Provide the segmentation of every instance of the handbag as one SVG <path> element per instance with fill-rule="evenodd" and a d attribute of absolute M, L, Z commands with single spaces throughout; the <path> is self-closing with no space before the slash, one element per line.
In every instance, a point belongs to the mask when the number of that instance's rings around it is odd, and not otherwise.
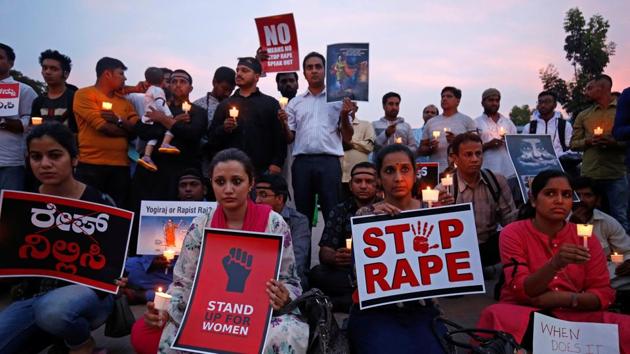
<path fill-rule="evenodd" d="M 349 353 L 349 345 L 347 339 L 340 329 L 332 313 L 332 303 L 329 298 L 316 288 L 312 288 L 275 313 L 279 315 L 283 315 L 291 312 L 298 308 L 303 316 L 305 316 L 309 327 L 309 341 L 307 351 L 308 354 L 342 354 Z"/>
<path fill-rule="evenodd" d="M 135 322 L 135 317 L 129 306 L 127 298 L 125 295 L 118 295 L 115 300 L 112 312 L 107 319 L 104 332 L 104 335 L 108 337 L 117 338 L 129 335 L 132 327 Z"/>
<path fill-rule="evenodd" d="M 432 328 L 436 336 L 440 341 L 445 352 L 448 353 L 457 353 L 457 348 L 462 348 L 467 349 L 470 353 L 485 354 L 513 354 L 518 353 L 521 348 L 511 334 L 501 331 L 487 329 L 471 328 L 464 328 L 458 324 L 439 316 L 434 319 Z M 438 335 L 438 331 L 437 327 L 441 321 L 447 328 L 445 335 Z M 471 338 L 467 340 L 457 338 L 458 337 Z"/>

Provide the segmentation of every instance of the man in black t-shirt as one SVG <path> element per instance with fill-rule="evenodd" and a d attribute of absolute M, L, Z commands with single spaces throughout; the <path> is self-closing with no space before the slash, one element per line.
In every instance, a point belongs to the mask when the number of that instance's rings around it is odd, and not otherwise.
<path fill-rule="evenodd" d="M 77 127 L 73 111 L 73 99 L 76 87 L 66 84 L 68 78 L 71 70 L 71 59 L 55 50 L 48 49 L 40 54 L 39 61 L 42 68 L 42 76 L 47 85 L 47 92 L 35 99 L 32 105 L 32 117 L 42 117 L 44 121 L 55 120 L 66 125 L 75 133 L 77 133 Z"/>

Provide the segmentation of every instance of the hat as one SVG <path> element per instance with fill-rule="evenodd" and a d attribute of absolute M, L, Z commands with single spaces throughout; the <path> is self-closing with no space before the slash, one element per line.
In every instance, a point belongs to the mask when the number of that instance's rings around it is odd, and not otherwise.
<path fill-rule="evenodd" d="M 262 73 L 262 67 L 259 61 L 256 59 L 252 57 L 242 57 L 241 59 L 240 57 L 237 65 L 242 65 L 248 67 L 254 71 L 255 73 L 260 74 Z"/>
<path fill-rule="evenodd" d="M 499 96 L 499 99 L 501 96 L 500 91 L 494 88 L 489 88 L 482 92 L 482 101 L 491 96 L 495 95 Z"/>
<path fill-rule="evenodd" d="M 289 199 L 289 192 L 288 185 L 285 179 L 281 175 L 273 174 L 265 174 L 256 179 L 256 184 L 261 183 L 265 183 L 270 184 L 268 188 L 276 194 L 285 195 Z"/>

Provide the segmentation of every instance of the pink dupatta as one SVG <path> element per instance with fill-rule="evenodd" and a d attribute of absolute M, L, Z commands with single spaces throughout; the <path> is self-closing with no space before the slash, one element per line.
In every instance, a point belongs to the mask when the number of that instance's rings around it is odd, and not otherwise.
<path fill-rule="evenodd" d="M 243 232 L 244 231 L 265 232 L 270 214 L 272 209 L 269 205 L 261 204 L 257 204 L 248 198 L 247 203 L 247 208 L 242 227 Z M 226 217 L 222 206 L 219 204 L 212 218 L 210 228 L 228 229 Z"/>

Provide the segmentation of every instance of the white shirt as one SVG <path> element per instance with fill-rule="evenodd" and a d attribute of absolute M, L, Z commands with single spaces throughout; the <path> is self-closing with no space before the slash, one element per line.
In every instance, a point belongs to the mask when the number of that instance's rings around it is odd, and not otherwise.
<path fill-rule="evenodd" d="M 486 143 L 494 139 L 502 139 L 499 128 L 503 128 L 505 134 L 517 134 L 517 129 L 512 121 L 499 113 L 499 120 L 496 122 L 484 113 L 475 119 L 476 126 L 483 143 Z M 487 149 L 483 154 L 483 167 L 489 169 L 495 173 L 500 174 L 508 178 L 515 176 L 516 174 L 505 145 L 498 148 Z"/>
<path fill-rule="evenodd" d="M 448 144 L 444 130 L 444 128 L 448 128 L 452 133 L 456 135 L 476 130 L 476 126 L 473 120 L 468 116 L 459 112 L 458 112 L 448 117 L 441 115 L 434 117 L 425 123 L 423 130 L 422 140 L 433 140 L 433 131 L 439 131 L 440 135 L 438 139 L 439 143 L 437 149 L 429 157 L 429 161 L 439 163 L 439 172 L 441 173 L 448 166 L 447 153 Z"/>
<path fill-rule="evenodd" d="M 144 113 L 142 116 L 142 122 L 146 124 L 153 124 L 153 121 L 144 114 L 150 111 L 149 109 L 162 112 L 167 116 L 172 116 L 171 112 L 166 102 L 165 93 L 163 89 L 157 86 L 151 85 L 147 90 L 144 95 L 144 99 L 143 103 L 144 107 Z"/>
<path fill-rule="evenodd" d="M 344 154 L 341 134 L 339 128 L 339 119 L 342 103 L 338 102 L 326 103 L 326 90 L 317 95 L 312 95 L 308 89 L 305 93 L 297 96 L 291 100 L 286 108 L 289 129 L 295 133 L 295 138 L 293 148 L 293 156 L 297 156 L 303 154 L 327 154 L 342 157 Z"/>
<path fill-rule="evenodd" d="M 572 127 L 570 123 L 566 121 L 565 130 L 565 145 L 567 148 L 567 152 L 563 151 L 558 132 L 558 120 L 563 119 L 561 114 L 558 111 L 554 112 L 554 116 L 547 122 L 539 117 L 539 113 L 536 111 L 532 116 L 531 121 L 537 120 L 537 124 L 535 133 L 539 135 L 550 135 L 552 138 L 552 143 L 557 156 L 559 157 L 569 152 L 570 141 L 572 134 Z M 521 134 L 529 134 L 530 124 L 529 122 L 524 126 Z"/>
<path fill-rule="evenodd" d="M 37 96 L 36 92 L 29 86 L 23 83 L 19 82 L 20 91 L 19 96 L 19 102 L 18 115 L 13 116 L 1 117 L 7 120 L 13 120 L 20 119 L 25 131 L 24 133 L 13 133 L 5 129 L 0 129 L 0 167 L 19 166 L 23 166 L 25 161 L 25 134 L 30 120 L 32 103 Z M 0 81 L 0 83 L 17 83 L 11 76 Z"/>

